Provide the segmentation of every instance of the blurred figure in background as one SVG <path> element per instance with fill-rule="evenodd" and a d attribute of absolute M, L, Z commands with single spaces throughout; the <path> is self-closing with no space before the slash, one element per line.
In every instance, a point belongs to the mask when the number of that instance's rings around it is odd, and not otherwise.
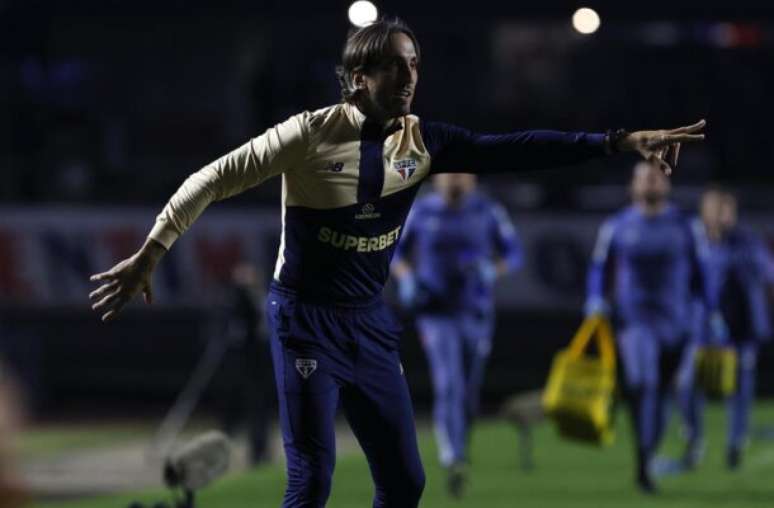
<path fill-rule="evenodd" d="M 729 468 L 736 469 L 740 464 L 748 432 L 749 415 L 754 396 L 757 358 L 760 344 L 771 337 L 771 329 L 766 288 L 774 286 L 774 277 L 770 269 L 771 256 L 761 239 L 753 232 L 738 223 L 738 204 L 735 196 L 724 188 L 712 187 L 703 192 L 700 207 L 700 217 L 693 223 L 702 240 L 702 261 L 705 265 L 706 284 L 717 303 L 728 332 L 722 336 L 707 330 L 706 326 L 700 328 L 700 342 L 707 342 L 708 336 L 717 343 L 727 343 L 736 349 L 738 361 L 736 391 L 727 401 L 728 428 L 726 461 Z M 696 390 L 687 401 L 689 442 L 700 443 L 704 440 L 702 420 L 704 397 Z M 696 466 L 697 460 L 689 454 L 683 459 L 688 467 Z"/>
<path fill-rule="evenodd" d="M 0 359 L 0 508 L 18 508 L 27 505 L 27 498 L 20 479 L 17 474 L 16 467 L 16 445 L 15 440 L 21 424 L 22 413 L 17 389 L 1 357 Z"/>
<path fill-rule="evenodd" d="M 228 345 L 221 367 L 221 374 L 225 383 L 225 396 L 221 401 L 221 420 L 225 431 L 233 435 L 242 424 L 246 424 L 249 450 L 248 460 L 254 465 L 270 460 L 268 441 L 273 384 L 269 346 L 263 331 L 262 309 L 265 298 L 263 277 L 252 263 L 241 262 L 234 267 L 221 305 L 216 311 L 213 340 L 226 340 Z"/>
<path fill-rule="evenodd" d="M 696 244 L 689 222 L 668 199 L 671 189 L 670 180 L 655 166 L 642 162 L 635 165 L 631 186 L 633 203 L 606 221 L 600 228 L 588 277 L 586 315 L 613 312 L 618 331 L 617 342 L 636 435 L 637 455 L 637 484 L 645 492 L 655 492 L 651 463 L 665 427 L 665 407 L 669 393 L 675 386 L 678 369 L 685 354 L 690 354 L 691 321 L 694 297 L 706 298 Z M 612 282 L 612 306 L 608 304 L 605 292 Z"/>
<path fill-rule="evenodd" d="M 451 494 L 458 498 L 462 494 L 466 478 L 467 446 L 471 424 L 477 412 L 480 388 L 483 380 L 485 364 L 491 350 L 494 327 L 494 281 L 500 276 L 519 267 L 522 262 L 522 252 L 518 236 L 504 209 L 478 192 L 476 175 L 461 173 L 437 175 L 433 179 L 434 191 L 416 202 L 412 209 L 392 266 L 398 282 L 399 296 L 403 306 L 416 313 L 419 334 L 429 362 L 434 389 L 434 422 L 441 463 L 449 472 L 447 486 Z"/>

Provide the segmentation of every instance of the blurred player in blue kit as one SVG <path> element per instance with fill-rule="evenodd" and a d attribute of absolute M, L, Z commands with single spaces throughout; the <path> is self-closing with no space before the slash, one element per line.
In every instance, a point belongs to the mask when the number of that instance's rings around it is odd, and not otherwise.
<path fill-rule="evenodd" d="M 700 216 L 696 218 L 693 225 L 702 241 L 701 258 L 705 266 L 706 284 L 716 302 L 726 328 L 722 334 L 714 333 L 706 327 L 713 324 L 699 316 L 698 345 L 709 344 L 732 346 L 736 351 L 738 360 L 736 390 L 726 402 L 728 427 L 726 460 L 729 468 L 735 469 L 740 465 L 749 427 L 749 415 L 754 397 L 757 357 L 760 344 L 770 338 L 772 332 L 768 306 L 767 289 L 774 284 L 771 255 L 763 242 L 754 232 L 738 223 L 738 206 L 736 196 L 720 187 L 711 187 L 703 194 L 700 206 Z M 703 440 L 703 428 L 702 419 L 704 399 L 697 389 L 684 395 L 688 395 L 685 405 L 689 444 L 683 462 L 689 468 L 695 467 L 700 459 Z M 684 365 L 686 379 L 692 377 L 693 361 Z"/>
<path fill-rule="evenodd" d="M 706 301 L 709 309 L 714 308 L 705 285 L 698 253 L 697 240 L 688 220 L 669 201 L 670 181 L 659 169 L 643 161 L 635 166 L 631 186 L 633 203 L 604 222 L 599 231 L 588 276 L 586 314 L 612 313 L 617 325 L 617 342 L 636 435 L 637 483 L 644 492 L 652 492 L 656 489 L 651 470 L 651 462 L 664 431 L 667 398 L 676 387 L 677 375 L 685 356 L 692 353 L 691 344 L 694 331 L 695 303 L 696 298 Z M 612 306 L 607 301 L 607 286 L 612 286 Z"/>
<path fill-rule="evenodd" d="M 483 380 L 485 364 L 491 350 L 494 327 L 494 283 L 496 278 L 519 267 L 522 262 L 522 250 L 515 230 L 503 208 L 476 191 L 476 175 L 461 173 L 434 176 L 435 191 L 418 200 L 412 208 L 395 255 L 392 267 L 398 282 L 401 304 L 415 313 L 421 341 L 429 362 L 434 390 L 434 423 L 441 463 L 449 471 L 447 486 L 451 494 L 458 498 L 462 493 L 466 479 L 467 445 L 471 424 L 477 412 L 480 388 Z"/>
<path fill-rule="evenodd" d="M 335 415 L 340 404 L 367 458 L 374 483 L 374 507 L 417 507 L 426 479 L 419 455 L 409 390 L 399 362 L 400 324 L 381 298 L 392 256 L 420 183 L 435 173 L 531 171 L 570 165 L 617 152 L 635 152 L 670 173 L 680 143 L 702 141 L 704 122 L 671 130 L 594 133 L 547 131 L 523 131 L 499 135 L 481 134 L 445 123 L 426 121 L 410 113 L 419 75 L 420 47 L 412 31 L 400 21 L 379 21 L 353 32 L 346 41 L 338 74 L 343 102 L 316 111 L 297 114 L 192 174 L 169 200 L 139 251 L 104 272 L 91 276 L 102 285 L 90 293 L 93 309 L 109 322 L 140 292 L 149 304 L 152 299 L 151 276 L 161 257 L 211 203 L 241 193 L 275 176 L 282 175 L 282 231 L 276 266 L 267 301 L 267 315 L 288 478 L 283 507 L 324 507 L 329 496 L 335 461 Z"/>

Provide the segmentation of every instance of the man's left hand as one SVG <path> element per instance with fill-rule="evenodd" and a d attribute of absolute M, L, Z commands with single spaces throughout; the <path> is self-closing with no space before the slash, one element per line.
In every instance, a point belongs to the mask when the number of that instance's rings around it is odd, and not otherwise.
<path fill-rule="evenodd" d="M 701 120 L 693 125 L 667 130 L 660 130 L 638 131 L 627 134 L 619 140 L 614 148 L 619 152 L 635 151 L 652 164 L 660 168 L 666 175 L 670 175 L 673 167 L 676 167 L 681 144 L 702 141 L 706 138 L 702 132 L 706 124 L 706 120 Z"/>

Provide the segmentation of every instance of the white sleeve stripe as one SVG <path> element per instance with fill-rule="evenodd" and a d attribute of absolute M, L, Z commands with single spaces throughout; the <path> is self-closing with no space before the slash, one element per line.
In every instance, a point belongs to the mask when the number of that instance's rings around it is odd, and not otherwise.
<path fill-rule="evenodd" d="M 592 256 L 593 261 L 597 263 L 604 263 L 607 259 L 611 246 L 615 228 L 611 222 L 605 222 L 600 228 L 597 239 Z"/>
<path fill-rule="evenodd" d="M 285 230 L 286 226 L 286 198 L 287 194 L 286 189 L 286 182 L 283 176 L 282 188 L 281 209 L 281 232 L 280 243 L 273 278 L 279 282 L 282 269 L 285 263 L 285 258 L 284 254 L 285 250 L 285 238 L 286 234 Z"/>

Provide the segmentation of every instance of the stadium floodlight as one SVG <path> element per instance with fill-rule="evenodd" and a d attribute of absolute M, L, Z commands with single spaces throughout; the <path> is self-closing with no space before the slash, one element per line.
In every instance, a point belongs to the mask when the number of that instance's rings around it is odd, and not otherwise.
<path fill-rule="evenodd" d="M 348 16 L 351 23 L 358 27 L 364 27 L 376 21 L 378 16 L 378 11 L 376 7 L 372 2 L 365 0 L 358 0 L 351 4 L 348 11 Z"/>
<path fill-rule="evenodd" d="M 572 23 L 575 30 L 582 34 L 591 34 L 597 31 L 601 23 L 600 18 L 597 12 L 590 8 L 579 8 L 574 14 L 572 18 Z"/>

